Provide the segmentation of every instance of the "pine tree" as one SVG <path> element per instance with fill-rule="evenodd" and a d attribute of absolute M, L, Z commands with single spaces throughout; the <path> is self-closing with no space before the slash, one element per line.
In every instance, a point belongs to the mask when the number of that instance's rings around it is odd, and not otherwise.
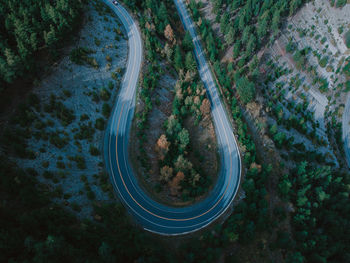
<path fill-rule="evenodd" d="M 185 62 L 186 69 L 192 71 L 196 69 L 196 64 L 192 54 L 192 52 L 188 52 L 186 55 Z"/>
<path fill-rule="evenodd" d="M 179 45 L 176 45 L 174 57 L 175 68 L 178 70 L 181 70 L 179 69 L 183 68 L 182 57 L 181 51 Z"/>

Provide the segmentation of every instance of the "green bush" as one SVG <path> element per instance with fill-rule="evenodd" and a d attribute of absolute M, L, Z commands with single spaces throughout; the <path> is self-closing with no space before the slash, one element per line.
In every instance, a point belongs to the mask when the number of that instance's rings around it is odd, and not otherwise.
<path fill-rule="evenodd" d="M 346 80 L 345 87 L 345 92 L 349 92 L 350 90 L 350 80 L 348 80 L 347 82 Z"/>
<path fill-rule="evenodd" d="M 118 74 L 116 72 L 112 72 L 111 75 L 112 79 L 117 80 L 118 80 Z"/>
<path fill-rule="evenodd" d="M 294 53 L 294 52 L 296 48 L 296 44 L 294 42 L 290 41 L 286 46 L 286 51 L 290 53 Z"/>
<path fill-rule="evenodd" d="M 255 87 L 254 83 L 249 81 L 246 77 L 241 77 L 243 78 L 239 78 L 236 84 L 237 88 L 237 91 L 243 103 L 247 103 L 253 100 L 255 96 Z"/>
<path fill-rule="evenodd" d="M 71 207 L 74 211 L 79 212 L 81 211 L 81 208 L 79 204 L 74 202 L 72 204 L 71 202 Z"/>
<path fill-rule="evenodd" d="M 78 168 L 84 170 L 82 169 L 86 169 L 86 165 L 85 160 L 83 156 L 76 155 L 74 159 L 76 163 Z"/>
<path fill-rule="evenodd" d="M 68 142 L 68 138 L 66 137 L 62 137 L 60 132 L 57 131 L 50 134 L 50 140 L 49 138 L 50 143 L 54 145 L 55 146 L 60 149 L 64 147 Z"/>
<path fill-rule="evenodd" d="M 95 132 L 95 130 L 92 126 L 92 122 L 91 121 L 87 124 L 79 124 L 79 132 L 74 135 L 74 139 L 79 140 L 92 140 L 93 136 Z"/>
<path fill-rule="evenodd" d="M 95 198 L 95 193 L 90 189 L 91 190 L 87 191 L 87 196 L 89 200 L 94 200 Z"/>
<path fill-rule="evenodd" d="M 113 82 L 111 80 L 108 84 L 108 88 L 111 90 L 113 90 L 114 86 Z"/>
<path fill-rule="evenodd" d="M 298 69 L 302 69 L 302 68 L 305 64 L 306 61 L 305 54 L 304 50 L 299 51 L 299 50 L 294 54 L 293 58 L 296 64 L 296 66 Z"/>
<path fill-rule="evenodd" d="M 52 179 L 54 176 L 52 172 L 50 171 L 44 171 L 43 173 L 43 177 L 47 179 Z"/>
<path fill-rule="evenodd" d="M 319 60 L 319 65 L 323 68 L 325 68 L 328 62 L 328 57 L 323 57 L 323 58 Z"/>
<path fill-rule="evenodd" d="M 27 174 L 31 176 L 37 176 L 38 174 L 38 173 L 34 168 L 30 167 L 26 169 Z"/>
<path fill-rule="evenodd" d="M 104 130 L 105 124 L 105 120 L 102 118 L 98 118 L 97 120 L 96 118 L 95 127 L 95 128 L 100 130 Z"/>
<path fill-rule="evenodd" d="M 86 175 L 81 175 L 81 177 L 80 178 L 82 182 L 87 183 L 88 182 L 87 177 Z"/>
<path fill-rule="evenodd" d="M 64 162 L 60 161 L 56 161 L 58 162 L 56 164 L 57 168 L 61 169 L 65 169 L 65 165 Z"/>
<path fill-rule="evenodd" d="M 347 1 L 348 0 L 337 0 L 336 5 L 337 8 L 341 8 L 346 5 Z"/>
<path fill-rule="evenodd" d="M 56 96 L 52 94 L 50 97 L 50 101 L 49 104 L 45 104 L 44 107 L 45 112 L 52 114 L 50 115 L 55 115 L 61 122 L 62 126 L 66 126 L 72 123 L 72 122 L 75 118 L 74 112 L 73 110 L 66 107 L 61 101 L 57 101 L 57 100 Z"/>
<path fill-rule="evenodd" d="M 100 92 L 100 98 L 105 101 L 108 101 L 109 100 L 111 95 L 109 91 L 105 88 L 102 88 Z"/>
<path fill-rule="evenodd" d="M 98 148 L 92 145 L 91 144 L 89 150 L 91 155 L 96 156 L 100 154 L 100 152 Z"/>
<path fill-rule="evenodd" d="M 347 64 L 344 66 L 343 71 L 346 76 L 350 77 L 350 56 L 347 60 Z"/>
<path fill-rule="evenodd" d="M 99 38 L 94 37 L 94 41 L 96 46 L 100 46 L 101 44 L 101 40 L 97 39 Z"/>
<path fill-rule="evenodd" d="M 345 43 L 348 49 L 349 47 L 350 49 L 350 29 L 345 35 L 344 39 L 345 37 Z"/>
<path fill-rule="evenodd" d="M 111 108 L 108 103 L 104 103 L 102 107 L 102 113 L 104 117 L 108 118 L 110 114 L 111 110 Z"/>
<path fill-rule="evenodd" d="M 67 98 L 71 97 L 72 95 L 71 91 L 69 90 L 65 90 L 67 89 L 63 90 L 63 95 Z"/>
<path fill-rule="evenodd" d="M 89 116 L 86 114 L 82 114 L 80 118 L 80 121 L 84 121 L 89 119 Z"/>
<path fill-rule="evenodd" d="M 70 60 L 76 64 L 81 65 L 88 63 L 89 59 L 92 59 L 87 55 L 94 53 L 92 50 L 84 47 L 79 47 L 74 49 L 73 49 L 70 54 Z"/>

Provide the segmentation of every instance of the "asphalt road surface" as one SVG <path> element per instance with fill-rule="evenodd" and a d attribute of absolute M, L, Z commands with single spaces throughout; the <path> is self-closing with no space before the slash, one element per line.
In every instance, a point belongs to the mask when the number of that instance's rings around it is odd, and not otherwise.
<path fill-rule="evenodd" d="M 237 192 L 240 183 L 241 167 L 240 156 L 233 132 L 220 99 L 199 40 L 195 32 L 192 22 L 182 1 L 174 1 L 180 14 L 185 27 L 191 34 L 195 48 L 195 53 L 201 77 L 207 91 L 208 96 L 211 102 L 212 112 L 221 158 L 221 168 L 217 183 L 206 199 L 196 204 L 182 208 L 168 207 L 153 200 L 140 188 L 128 158 L 128 149 L 129 133 L 134 112 L 136 89 L 142 61 L 142 44 L 139 31 L 132 18 L 121 5 L 114 6 L 109 0 L 102 0 L 111 7 L 121 20 L 128 34 L 129 42 L 129 49 L 127 69 L 121 85 L 121 89 L 105 134 L 104 149 L 105 160 L 107 168 L 110 173 L 112 183 L 121 200 L 140 225 L 146 230 L 165 235 L 178 235 L 193 232 L 207 226 L 223 214 L 231 204 Z"/>
<path fill-rule="evenodd" d="M 346 156 L 346 160 L 349 168 L 350 166 L 350 95 L 347 96 L 347 100 L 345 106 L 345 107 L 342 118 L 342 133 L 344 144 L 344 149 Z"/>

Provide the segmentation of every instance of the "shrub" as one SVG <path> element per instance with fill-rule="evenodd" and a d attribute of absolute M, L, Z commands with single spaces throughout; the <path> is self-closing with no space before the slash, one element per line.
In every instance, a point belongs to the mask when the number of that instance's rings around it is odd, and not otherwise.
<path fill-rule="evenodd" d="M 350 90 L 350 80 L 348 80 L 345 84 L 345 92 L 349 92 Z"/>
<path fill-rule="evenodd" d="M 63 89 L 63 95 L 67 98 L 71 97 L 72 95 L 71 91 L 65 89 L 64 91 Z"/>
<path fill-rule="evenodd" d="M 337 8 L 341 8 L 346 5 L 347 1 L 348 0 L 337 0 L 336 5 Z"/>
<path fill-rule="evenodd" d="M 340 26 L 338 29 L 338 33 L 341 34 L 342 34 L 344 30 L 343 26 Z"/>
<path fill-rule="evenodd" d="M 100 46 L 101 42 L 98 38 L 95 37 L 94 40 L 96 46 Z"/>
<path fill-rule="evenodd" d="M 350 29 L 345 35 L 345 43 L 348 49 L 349 47 L 350 49 Z"/>
<path fill-rule="evenodd" d="M 326 66 L 328 62 L 328 57 L 323 57 L 323 58 L 319 60 L 319 64 L 322 68 L 326 67 Z"/>
<path fill-rule="evenodd" d="M 85 175 L 81 175 L 80 180 L 81 178 L 81 181 L 85 183 L 89 181 L 87 181 L 87 176 Z"/>
<path fill-rule="evenodd" d="M 79 47 L 77 48 L 72 50 L 70 54 L 70 60 L 76 64 L 81 65 L 86 64 L 89 59 L 88 55 L 95 52 L 87 48 L 83 47 Z"/>
<path fill-rule="evenodd" d="M 103 130 L 105 126 L 105 120 L 102 118 L 98 118 L 97 120 L 96 118 L 95 127 L 96 129 Z"/>
<path fill-rule="evenodd" d="M 346 76 L 350 77 L 350 61 L 348 61 L 346 65 L 344 66 L 343 71 Z M 349 60 L 349 58 L 347 59 Z"/>
<path fill-rule="evenodd" d="M 236 85 L 237 87 L 237 91 L 243 103 L 247 103 L 253 100 L 255 96 L 255 87 L 254 83 L 250 82 L 246 77 L 241 77 L 243 78 L 239 78 Z"/>
<path fill-rule="evenodd" d="M 28 96 L 27 102 L 29 106 L 35 107 L 38 112 L 40 109 L 40 101 L 39 97 L 35 94 L 34 93 L 30 93 Z"/>
<path fill-rule="evenodd" d="M 290 41 L 286 46 L 286 51 L 290 53 L 294 53 L 294 52 L 296 48 L 296 46 L 294 42 Z"/>
<path fill-rule="evenodd" d="M 82 114 L 80 118 L 80 121 L 84 121 L 89 119 L 88 115 L 86 114 Z"/>
<path fill-rule="evenodd" d="M 98 94 L 94 91 L 91 93 L 92 99 L 93 101 L 97 103 L 100 101 L 100 98 Z"/>
<path fill-rule="evenodd" d="M 59 132 L 56 131 L 56 132 L 50 134 L 50 140 L 49 138 L 50 143 L 54 145 L 55 146 L 60 149 L 64 147 L 68 142 L 68 138 L 66 137 L 61 137 Z"/>
<path fill-rule="evenodd" d="M 30 167 L 26 169 L 26 171 L 29 175 L 33 176 L 37 176 L 38 174 L 38 173 L 34 168 Z"/>
<path fill-rule="evenodd" d="M 71 198 L 72 195 L 69 193 L 65 193 L 63 196 L 64 199 L 67 200 L 70 198 Z"/>
<path fill-rule="evenodd" d="M 54 176 L 52 172 L 50 171 L 44 171 L 43 173 L 43 177 L 47 179 L 52 179 Z"/>
<path fill-rule="evenodd" d="M 117 80 L 118 80 L 118 74 L 116 72 L 112 72 L 111 75 L 112 79 Z"/>
<path fill-rule="evenodd" d="M 57 97 L 53 95 L 50 97 L 50 101 L 49 104 L 44 105 L 44 110 L 49 113 L 56 116 L 61 122 L 63 126 L 66 126 L 70 124 L 75 118 L 74 112 L 73 110 L 66 107 L 61 101 L 57 101 L 56 98 Z"/>
<path fill-rule="evenodd" d="M 111 95 L 109 91 L 105 88 L 102 88 L 100 92 L 100 98 L 105 101 L 108 101 L 109 100 Z"/>
<path fill-rule="evenodd" d="M 108 87 L 111 91 L 114 87 L 114 85 L 112 81 L 111 80 L 108 84 Z"/>
<path fill-rule="evenodd" d="M 90 189 L 91 190 L 87 191 L 87 196 L 89 200 L 94 200 L 95 199 L 95 195 L 93 191 Z"/>
<path fill-rule="evenodd" d="M 42 165 L 44 168 L 48 168 L 49 166 L 49 161 L 44 161 L 43 160 Z"/>
<path fill-rule="evenodd" d="M 61 169 L 65 169 L 65 165 L 64 162 L 60 161 L 59 160 L 56 164 L 57 168 Z"/>
<path fill-rule="evenodd" d="M 92 145 L 91 144 L 89 150 L 91 155 L 96 156 L 100 154 L 100 152 L 98 148 Z"/>
<path fill-rule="evenodd" d="M 302 68 L 305 64 L 305 59 L 306 61 L 304 50 L 300 51 L 299 50 L 294 54 L 293 58 L 296 63 L 296 67 L 299 69 L 303 69 Z"/>
<path fill-rule="evenodd" d="M 81 208 L 79 204 L 74 202 L 75 203 L 71 203 L 71 207 L 74 211 L 79 212 L 81 211 Z"/>
<path fill-rule="evenodd" d="M 87 124 L 79 124 L 79 127 L 80 129 L 78 133 L 74 135 L 74 139 L 79 140 L 84 140 L 84 139 L 88 140 L 92 140 L 93 136 L 95 132 L 94 128 L 92 127 L 92 123 L 91 121 Z"/>
<path fill-rule="evenodd" d="M 323 78 L 319 79 L 318 81 L 320 85 L 320 86 L 319 90 L 323 93 L 327 92 L 328 90 L 329 83 L 328 83 L 327 79 Z"/>
<path fill-rule="evenodd" d="M 76 155 L 74 158 L 74 159 L 76 163 L 78 168 L 81 169 L 86 169 L 86 165 L 85 160 L 83 156 Z"/>
<path fill-rule="evenodd" d="M 61 185 L 60 185 L 58 186 L 57 186 L 53 192 L 53 196 L 57 198 L 61 198 L 63 194 L 63 189 Z"/>
<path fill-rule="evenodd" d="M 110 114 L 111 110 L 111 108 L 108 103 L 104 103 L 102 107 L 102 113 L 104 117 L 108 118 Z"/>

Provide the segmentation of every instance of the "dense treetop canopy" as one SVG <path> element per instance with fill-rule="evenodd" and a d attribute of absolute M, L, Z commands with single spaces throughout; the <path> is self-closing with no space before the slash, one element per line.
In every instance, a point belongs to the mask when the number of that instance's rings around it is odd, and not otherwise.
<path fill-rule="evenodd" d="M 55 1 L 45 0 L 31 0 L 25 1 L 5 0 L 1 0 L 0 7 L 0 86 L 3 87 L 19 78 L 24 77 L 29 73 L 34 73 L 36 66 L 34 58 L 35 54 L 40 50 L 47 49 L 53 56 L 57 52 L 57 48 L 67 33 L 72 30 L 73 26 L 77 23 L 77 19 L 81 10 L 83 0 L 59 0 Z"/>

